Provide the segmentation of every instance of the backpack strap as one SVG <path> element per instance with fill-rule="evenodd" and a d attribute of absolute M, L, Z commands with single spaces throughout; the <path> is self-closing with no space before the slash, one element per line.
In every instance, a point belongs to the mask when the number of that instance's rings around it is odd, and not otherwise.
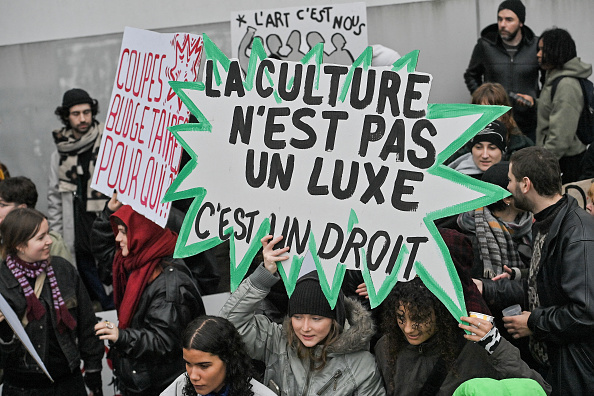
<path fill-rule="evenodd" d="M 557 87 L 561 79 L 562 79 L 570 76 L 561 76 L 556 78 L 555 78 L 552 83 L 551 94 L 551 101 L 553 100 L 557 89 Z"/>

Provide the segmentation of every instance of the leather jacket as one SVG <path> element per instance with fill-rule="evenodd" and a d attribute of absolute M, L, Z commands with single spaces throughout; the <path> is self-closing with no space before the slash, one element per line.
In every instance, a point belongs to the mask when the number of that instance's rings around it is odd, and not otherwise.
<path fill-rule="evenodd" d="M 46 276 L 40 299 L 48 309 L 53 326 L 51 328 L 58 343 L 68 362 L 70 373 L 80 369 L 80 360 L 84 360 L 84 367 L 87 372 L 101 371 L 104 351 L 104 345 L 95 334 L 94 327 L 96 320 L 92 304 L 85 288 L 75 268 L 68 262 L 60 257 L 51 257 L 51 262 L 62 297 L 70 313 L 76 321 L 76 327 L 72 330 L 67 330 L 62 333 L 58 331 L 49 280 Z M 41 370 L 18 339 L 14 338 L 8 342 L 0 342 L 0 352 L 5 372 L 9 370 L 22 374 L 42 374 Z M 14 276 L 3 260 L 0 265 L 0 292 L 19 318 L 23 317 L 27 306 L 23 290 L 18 281 Z M 34 320 L 29 322 L 25 329 L 42 360 L 47 366 L 49 350 L 50 327 L 45 325 L 47 318 L 45 314 L 40 320 Z M 49 367 L 50 373 L 53 368 Z"/>
<path fill-rule="evenodd" d="M 537 276 L 537 288 L 541 305 L 532 311 L 527 324 L 535 338 L 546 343 L 551 367 L 547 380 L 553 388 L 553 394 L 589 394 L 594 388 L 594 303 L 594 218 L 580 207 L 573 197 L 567 196 L 568 202 L 560 211 L 552 224 L 541 251 L 542 266 Z M 495 282 L 484 280 L 483 292 L 487 301 L 506 295 L 511 296 L 505 304 L 520 302 L 522 286 L 519 282 L 505 280 Z"/>
<path fill-rule="evenodd" d="M 111 345 L 109 356 L 113 362 L 114 370 L 120 389 L 124 390 L 126 395 L 135 393 L 147 395 L 160 393 L 186 369 L 182 354 L 181 335 L 188 323 L 195 318 L 205 314 L 204 306 L 197 288 L 185 269 L 180 267 L 181 264 L 170 264 L 162 261 L 163 271 L 154 281 L 146 286 L 129 327 L 125 329 L 120 329 L 118 340 Z"/>
<path fill-rule="evenodd" d="M 499 35 L 497 24 L 492 24 L 483 29 L 474 49 L 467 69 L 464 74 L 464 79 L 468 89 L 472 93 L 484 82 L 500 83 L 508 92 L 520 93 L 529 95 L 536 99 L 539 94 L 539 74 L 540 70 L 536 56 L 537 50 L 538 38 L 528 26 L 522 26 L 522 38 L 518 50 L 513 59 L 508 54 Z M 513 115 L 520 129 L 523 133 L 533 137 L 536 126 L 536 112 L 534 107 L 529 108 L 518 104 L 510 98 L 513 109 Z"/>

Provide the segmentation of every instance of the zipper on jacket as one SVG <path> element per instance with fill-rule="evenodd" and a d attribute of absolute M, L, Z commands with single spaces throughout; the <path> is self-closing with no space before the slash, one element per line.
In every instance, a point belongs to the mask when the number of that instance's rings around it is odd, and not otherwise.
<path fill-rule="evenodd" d="M 320 395 L 321 395 L 326 392 L 326 391 L 333 383 L 333 390 L 336 392 L 338 379 L 342 376 L 342 372 L 341 370 L 337 370 L 327 383 L 315 394 Z"/>

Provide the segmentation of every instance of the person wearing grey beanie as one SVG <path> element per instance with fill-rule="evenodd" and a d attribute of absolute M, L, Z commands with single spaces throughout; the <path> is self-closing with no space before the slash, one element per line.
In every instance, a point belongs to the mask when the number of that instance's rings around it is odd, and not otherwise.
<path fill-rule="evenodd" d="M 254 359 L 263 361 L 265 365 L 264 382 L 280 395 L 287 396 L 331 394 L 335 396 L 350 396 L 359 395 L 384 396 L 385 392 L 376 362 L 369 350 L 369 342 L 375 331 L 371 314 L 359 302 L 339 294 L 334 307 L 330 305 L 320 284 L 320 280 L 315 270 L 304 275 L 297 281 L 288 303 L 288 316 L 283 325 L 271 322 L 266 316 L 255 314 L 258 306 L 279 279 L 277 262 L 284 262 L 289 259 L 289 247 L 281 247 L 283 236 L 273 237 L 269 235 L 261 239 L 263 247 L 263 263 L 241 284 L 224 305 L 219 314 L 233 323 L 241 335 L 250 356 Z"/>

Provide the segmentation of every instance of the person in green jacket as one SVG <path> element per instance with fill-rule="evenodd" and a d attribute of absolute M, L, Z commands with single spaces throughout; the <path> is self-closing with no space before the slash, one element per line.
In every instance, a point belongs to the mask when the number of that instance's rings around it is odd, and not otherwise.
<path fill-rule="evenodd" d="M 578 78 L 589 78 L 592 73 L 592 65 L 582 62 L 577 55 L 576 45 L 570 34 L 566 30 L 558 28 L 547 29 L 541 36 L 538 45 L 537 59 L 542 68 L 546 71 L 545 82 L 537 103 L 537 117 L 536 144 L 552 152 L 559 159 L 562 175 L 562 184 L 578 181 L 581 174 L 582 161 L 586 151 L 586 145 L 582 143 L 576 134 L 578 123 L 584 104 L 584 99 L 580 83 Z M 535 99 L 527 95 L 520 95 L 533 103 Z M 553 85 L 557 86 L 553 97 Z"/>

